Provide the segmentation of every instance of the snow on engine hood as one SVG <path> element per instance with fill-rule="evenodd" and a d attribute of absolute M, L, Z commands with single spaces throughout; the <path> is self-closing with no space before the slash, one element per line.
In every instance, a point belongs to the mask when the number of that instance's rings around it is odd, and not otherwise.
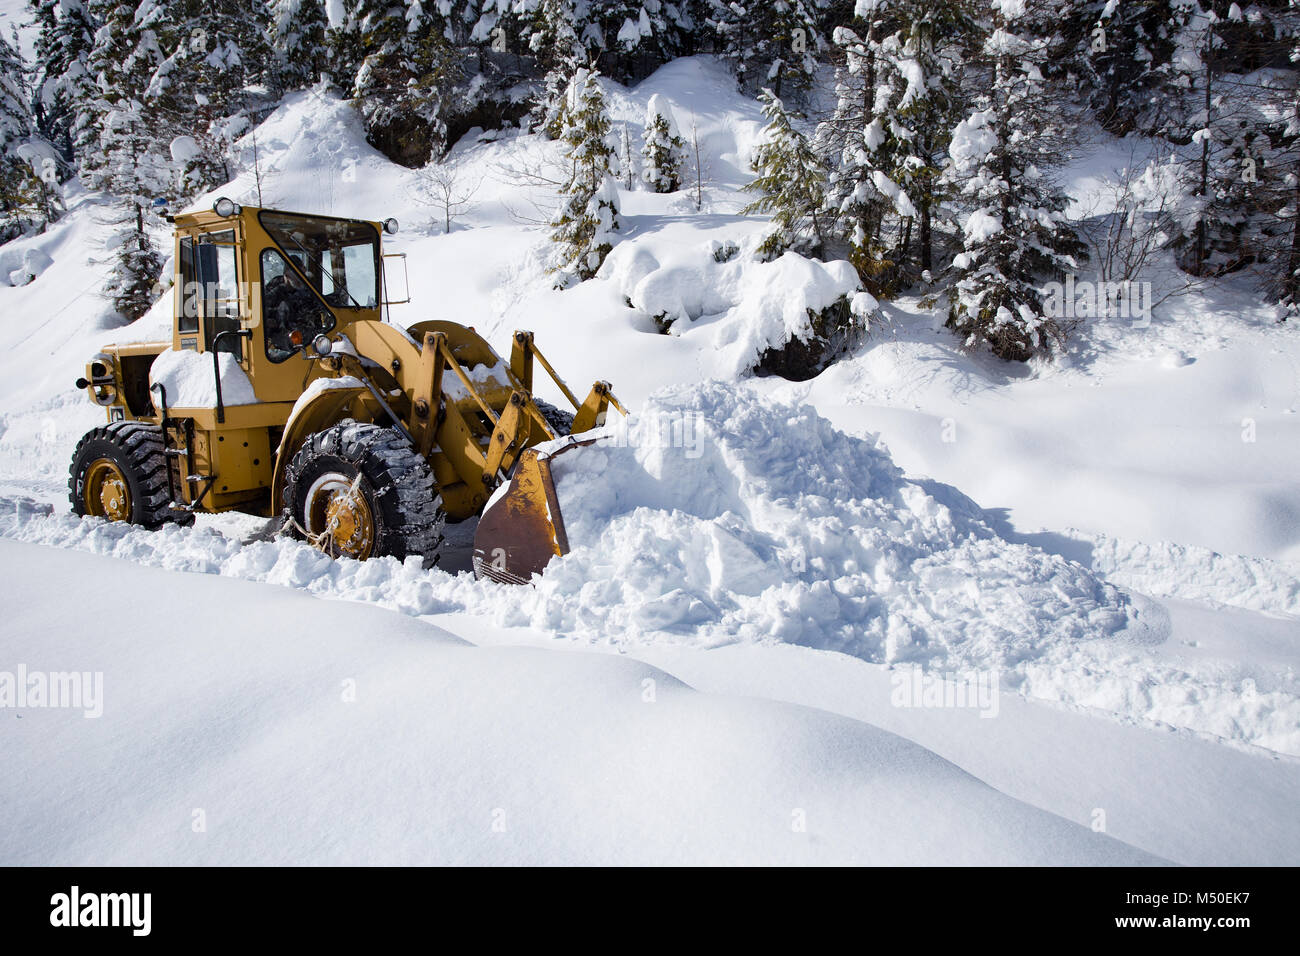
<path fill-rule="evenodd" d="M 163 384 L 168 408 L 215 408 L 217 401 L 215 379 L 211 354 L 185 350 L 168 349 L 157 356 L 150 370 L 150 385 Z M 223 405 L 227 407 L 258 403 L 250 380 L 233 355 L 222 352 L 219 357 Z"/>

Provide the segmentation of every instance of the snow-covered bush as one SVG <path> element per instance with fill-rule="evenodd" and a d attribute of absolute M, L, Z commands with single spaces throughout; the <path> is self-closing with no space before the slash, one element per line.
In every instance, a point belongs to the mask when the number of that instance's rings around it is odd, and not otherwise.
<path fill-rule="evenodd" d="M 759 356 L 755 371 L 761 374 L 773 374 L 792 381 L 805 381 L 814 377 L 824 370 L 836 359 L 851 351 L 863 338 L 866 327 L 866 315 L 859 315 L 854 307 L 874 309 L 874 299 L 860 300 L 846 294 L 819 310 L 807 309 L 807 329 L 804 336 L 793 336 L 782 345 L 765 349 Z"/>
<path fill-rule="evenodd" d="M 684 247 L 624 243 L 613 249 L 598 277 L 614 283 L 625 302 L 659 331 L 682 336 L 704 336 L 730 375 L 741 376 L 757 372 L 801 380 L 814 376 L 864 337 L 877 313 L 876 300 L 864 291 L 853 267 L 845 260 L 822 262 L 788 252 L 769 262 L 754 256 L 755 238 L 743 242 L 711 240 Z"/>

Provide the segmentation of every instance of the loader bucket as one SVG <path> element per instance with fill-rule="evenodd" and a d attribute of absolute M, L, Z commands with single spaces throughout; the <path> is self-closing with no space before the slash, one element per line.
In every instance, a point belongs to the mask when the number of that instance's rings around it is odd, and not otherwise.
<path fill-rule="evenodd" d="M 540 574 L 552 558 L 568 553 L 569 545 L 552 475 L 551 462 L 558 456 L 594 443 L 595 439 L 571 440 L 550 451 L 527 450 L 522 454 L 504 492 L 496 494 L 479 520 L 474 539 L 473 564 L 476 577 L 490 579 L 501 583 L 528 584 L 533 574 Z"/>

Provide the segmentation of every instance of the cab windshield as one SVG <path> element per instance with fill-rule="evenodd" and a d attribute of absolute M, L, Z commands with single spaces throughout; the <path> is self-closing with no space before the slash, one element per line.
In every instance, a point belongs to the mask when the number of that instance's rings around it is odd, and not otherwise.
<path fill-rule="evenodd" d="M 360 221 L 263 211 L 258 214 L 260 223 L 280 249 L 293 260 L 322 299 L 333 308 L 352 309 L 375 308 L 379 302 L 380 253 L 378 232 L 372 225 Z"/>

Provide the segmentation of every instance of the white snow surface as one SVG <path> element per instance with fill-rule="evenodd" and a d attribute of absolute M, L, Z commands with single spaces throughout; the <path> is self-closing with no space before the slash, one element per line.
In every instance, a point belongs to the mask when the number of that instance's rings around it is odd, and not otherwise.
<path fill-rule="evenodd" d="M 102 717 L 87 720 L 80 710 L 31 708 L 4 716 L 6 773 L 0 777 L 0 864 L 663 864 L 706 863 L 1151 865 L 1160 858 L 998 792 L 925 748 L 861 722 L 801 706 L 695 691 L 663 671 L 632 659 L 514 647 L 474 647 L 441 628 L 360 604 L 321 602 L 299 593 L 0 542 L 0 559 L 17 570 L 10 582 L 33 598 L 11 617 L 6 652 L 33 667 L 73 667 L 102 675 Z M 133 629 L 104 629 L 99 609 L 119 602 L 122 588 L 151 597 L 133 606 Z M 61 580 L 70 573 L 81 583 L 79 601 L 64 600 Z M 231 608 L 259 627 L 232 626 Z"/>
<path fill-rule="evenodd" d="M 742 377 L 752 359 L 843 294 L 862 315 L 877 307 L 838 264 L 753 258 L 767 220 L 738 214 L 763 116 L 712 58 L 676 60 L 631 90 L 602 79 L 613 121 L 637 141 L 652 96 L 699 134 L 705 169 L 701 195 L 618 189 L 621 227 L 600 278 L 555 292 L 545 230 L 526 223 L 555 205 L 554 193 L 511 172 L 555 168 L 556 144 L 510 131 L 465 136 L 446 160 L 478 188 L 473 206 L 446 235 L 417 200 L 417 177 L 373 151 L 352 108 L 323 88 L 290 96 L 256 131 L 269 206 L 403 222 L 387 250 L 409 254 L 411 304 L 391 308 L 398 326 L 438 317 L 468 323 L 503 350 L 513 329 L 526 327 L 575 392 L 605 378 L 635 415 L 630 434 L 668 427 L 666 448 L 609 434 L 590 455 L 557 457 L 565 489 L 587 488 L 564 512 L 579 546 L 531 588 L 509 588 L 396 561 L 334 561 L 236 514 L 154 533 L 70 517 L 66 474 L 73 445 L 105 416 L 70 384 L 106 342 L 170 341 L 170 297 L 128 328 L 99 294 L 116 247 L 100 198 L 67 184 L 68 215 L 45 232 L 0 247 L 0 277 L 40 261 L 38 278 L 0 291 L 0 556 L 15 596 L 0 642 L 0 669 L 99 659 L 127 698 L 130 719 L 72 731 L 46 711 L 6 725 L 43 728 L 32 738 L 0 737 L 29 763 L 7 783 L 0 855 L 21 861 L 540 860 L 617 860 L 894 861 L 908 854 L 863 829 L 873 816 L 855 802 L 823 830 L 816 850 L 788 847 L 790 807 L 805 806 L 771 780 L 837 794 L 839 774 L 883 768 L 877 806 L 896 788 L 937 820 L 961 820 L 940 849 L 886 813 L 915 848 L 909 861 L 1129 860 L 1121 853 L 1090 854 L 1073 827 L 1006 830 L 1028 804 L 1087 827 L 1104 808 L 1107 831 L 1128 845 L 1182 864 L 1300 862 L 1300 712 L 1300 343 L 1242 275 L 1163 300 L 1145 327 L 1121 317 L 1084 320 L 1056 364 L 1021 367 L 966 353 L 943 326 L 943 299 L 882 302 L 864 345 L 809 383 Z M 671 742 L 709 746 L 647 764 L 680 788 L 646 791 L 638 776 L 605 773 L 646 742 L 618 696 L 645 677 L 677 686 L 662 670 L 703 691 L 758 699 L 737 707 L 682 690 L 702 707 L 676 723 Z M 1104 213 L 1113 169 L 1148 163 L 1143 144 L 1083 130 L 1061 179 L 1076 201 L 1070 215 Z M 998 675 L 999 714 L 893 706 L 890 683 L 920 662 L 938 675 Z M 372 673 L 393 702 L 375 721 L 346 724 L 295 692 L 277 703 L 241 691 L 256 668 L 260 687 L 321 679 L 332 704 L 345 677 Z M 171 625 L 102 634 L 71 616 L 109 598 L 134 611 L 173 591 L 205 611 L 179 649 Z M 1002 794 L 940 774 L 947 801 L 902 782 L 871 728 L 884 728 L 963 768 Z M 485 730 L 462 741 L 429 735 L 429 726 L 486 726 L 493 706 L 519 699 L 528 749 Z M 189 842 L 190 779 L 221 791 L 226 824 L 205 847 Z M 513 645 L 479 668 L 390 650 L 446 641 L 440 626 L 474 645 Z M 734 745 L 752 803 L 727 789 L 694 830 L 718 755 Z M 318 725 L 330 728 L 355 764 L 392 786 L 371 789 L 317 763 Z M 79 761 L 122 752 L 133 770 L 98 798 L 76 785 Z M 952 155 L 969 164 L 987 150 L 991 132 L 978 116 L 963 124 Z M 251 202 L 251 140 L 243 141 L 235 181 L 210 193 Z M 557 691 L 549 705 L 517 680 L 517 647 Z M 428 790 L 427 766 L 455 767 L 473 798 Z M 572 801 L 582 787 L 644 828 L 633 830 Z M 303 815 L 297 809 L 296 778 L 329 778 Z M 393 819 L 441 820 L 438 840 L 415 839 Z M 429 695 L 429 676 L 447 672 L 476 692 Z M 1158 297 L 1179 287 L 1180 275 L 1164 261 L 1151 274 Z M 812 722 L 772 700 L 819 709 L 855 723 Z M 493 809 L 506 809 L 511 836 L 486 846 Z M 232 639 L 227 608 L 241 601 L 256 609 Z M 780 778 L 764 736 L 793 770 Z M 779 837 L 764 830 L 767 812 L 781 817 Z M 154 740 L 178 742 L 160 758 Z M 666 336 L 651 319 L 674 318 Z"/>

